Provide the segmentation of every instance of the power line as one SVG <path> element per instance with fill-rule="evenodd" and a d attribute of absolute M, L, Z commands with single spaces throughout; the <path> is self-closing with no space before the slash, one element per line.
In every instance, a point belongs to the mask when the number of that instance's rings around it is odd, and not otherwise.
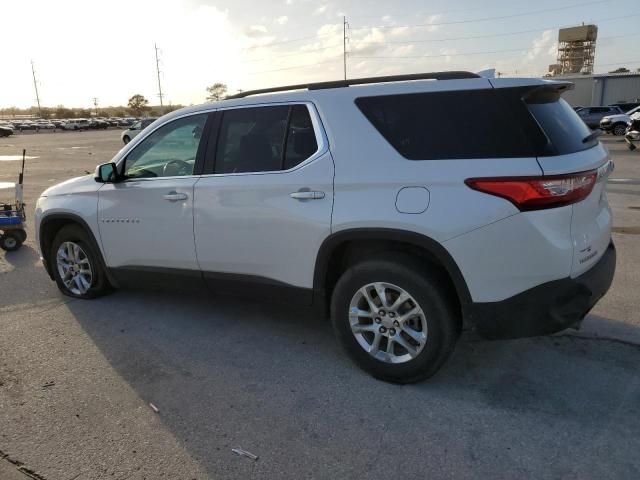
<path fill-rule="evenodd" d="M 597 4 L 606 3 L 618 0 L 595 0 L 590 2 L 537 10 L 507 15 L 484 17 L 473 19 L 434 23 L 399 25 L 386 25 L 370 26 L 354 27 L 353 30 L 357 30 L 377 28 L 377 29 L 400 28 L 410 28 L 429 27 L 473 23 L 505 19 L 513 18 L 550 12 L 565 10 L 575 8 L 583 8 L 586 6 Z"/>
<path fill-rule="evenodd" d="M 288 67 L 269 70 L 253 72 L 249 72 L 248 75 L 255 75 L 259 74 L 276 72 L 301 68 L 309 67 L 331 63 L 335 63 L 337 59 L 343 57 L 340 54 L 340 57 L 336 57 L 330 60 L 325 61 L 321 62 L 317 62 L 309 64 L 299 65 Z"/>
<path fill-rule="evenodd" d="M 458 37 L 428 39 L 395 41 L 357 41 L 352 45 L 385 45 L 408 44 L 438 42 L 444 42 L 462 40 L 468 40 L 507 36 L 529 33 L 534 33 L 563 28 L 571 25 L 556 25 L 543 28 L 500 33 Z M 299 56 L 339 47 L 345 45 L 341 42 L 323 47 L 286 53 L 278 55 L 278 59 L 286 57 Z M 636 17 L 640 16 L 640 13 L 628 15 L 604 18 L 599 20 L 594 20 L 594 22 L 601 23 L 611 21 Z M 638 34 L 629 34 L 627 35 L 622 35 L 602 37 L 598 40 L 604 40 L 629 36 Z M 271 60 L 262 58 L 244 60 L 244 63 L 250 63 Z M 357 50 L 347 51 L 348 56 L 358 52 Z M 347 41 L 352 44 L 352 38 L 348 36 Z"/>
<path fill-rule="evenodd" d="M 371 55 L 369 56 L 351 55 L 351 58 L 372 59 L 405 59 L 428 58 L 459 56 L 468 56 L 484 54 L 506 53 L 513 52 L 525 52 L 538 50 L 544 47 L 525 47 L 521 48 L 486 51 L 464 52 L 447 53 L 432 55 L 395 55 L 391 56 L 387 55 L 377 56 Z M 600 38 L 599 40 L 604 40 L 624 37 L 628 37 L 640 35 L 640 32 L 631 34 L 610 36 Z"/>
<path fill-rule="evenodd" d="M 288 53 L 282 54 L 277 54 L 277 59 L 285 57 L 304 55 L 311 53 L 322 51 L 334 48 L 340 47 L 344 44 L 341 42 L 335 44 L 319 48 Z M 269 60 L 267 61 L 271 61 L 274 59 L 256 58 L 254 59 L 244 60 L 243 63 L 248 63 L 264 61 Z"/>
<path fill-rule="evenodd" d="M 356 41 L 356 44 L 407 44 L 420 43 L 441 42 L 465 40 L 476 39 L 489 38 L 522 34 L 527 33 L 534 33 L 564 28 L 573 26 L 574 25 L 557 25 L 544 28 L 533 29 L 509 32 L 487 34 L 470 36 L 440 38 L 415 40 L 389 41 Z M 615 20 L 631 18 L 640 16 L 640 12 L 635 14 L 627 15 L 607 18 L 593 21 L 593 23 L 601 23 Z M 613 37 L 603 37 L 606 38 L 615 38 Z M 597 39 L 602 40 L 603 38 Z"/>
<path fill-rule="evenodd" d="M 335 34 L 332 31 L 331 33 L 322 34 L 311 36 L 303 37 L 281 41 L 266 43 L 266 44 L 250 46 L 241 50 L 252 50 L 262 48 L 266 48 L 279 45 L 291 43 L 304 40 L 315 39 L 324 37 Z"/>

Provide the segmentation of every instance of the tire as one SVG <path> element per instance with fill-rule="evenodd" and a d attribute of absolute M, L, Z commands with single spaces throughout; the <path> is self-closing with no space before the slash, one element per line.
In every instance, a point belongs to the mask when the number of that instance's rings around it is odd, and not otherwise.
<path fill-rule="evenodd" d="M 613 135 L 617 136 L 621 136 L 625 134 L 627 126 L 626 124 L 620 123 L 613 126 L 612 131 Z"/>
<path fill-rule="evenodd" d="M 19 235 L 21 239 L 21 243 L 23 243 L 25 242 L 27 238 L 27 234 L 25 230 L 21 229 L 17 230 L 14 231 Z"/>
<path fill-rule="evenodd" d="M 129 143 L 131 139 L 129 138 L 131 137 L 125 136 L 123 137 L 123 141 L 125 145 Z"/>
<path fill-rule="evenodd" d="M 0 238 L 0 248 L 6 251 L 14 251 L 18 250 L 21 246 L 23 242 L 22 237 L 17 231 L 13 230 L 4 233 Z"/>
<path fill-rule="evenodd" d="M 109 293 L 112 289 L 107 278 L 100 252 L 94 248 L 87 233 L 82 227 L 75 225 L 69 225 L 62 228 L 55 237 L 51 245 L 49 259 L 50 267 L 57 285 L 61 292 L 66 295 L 74 298 L 89 299 L 98 297 Z M 69 278 L 63 279 L 62 274 L 63 268 L 58 265 L 58 253 L 61 245 L 69 259 L 68 264 L 76 265 L 86 271 L 88 266 L 89 274 L 75 275 Z M 77 246 L 79 251 L 72 247 L 72 255 L 69 250 L 69 244 Z M 77 276 L 81 276 L 77 283 L 70 279 Z"/>
<path fill-rule="evenodd" d="M 428 266 L 418 267 L 414 258 L 398 254 L 375 260 L 368 260 L 351 267 L 340 277 L 334 289 L 331 301 L 331 318 L 336 336 L 347 353 L 358 366 L 376 378 L 394 383 L 411 383 L 426 379 L 435 374 L 453 351 L 460 332 L 460 319 L 455 307 L 453 292 L 446 291 L 442 286 L 447 284 L 439 274 L 429 270 Z M 359 300 L 365 303 L 353 306 L 363 288 L 374 283 L 384 284 L 387 307 L 394 302 L 394 288 L 409 294 L 410 299 L 401 304 L 401 308 L 411 309 L 417 305 L 422 315 L 414 317 L 410 322 L 424 322 L 423 327 L 415 329 L 406 324 L 401 328 L 392 328 L 399 322 L 389 323 L 392 318 L 400 319 L 406 311 L 389 309 L 382 317 L 375 317 L 371 320 L 352 315 L 353 308 L 361 309 L 371 305 L 364 296 Z M 399 343 L 393 342 L 391 357 L 399 363 L 389 363 L 388 344 L 391 335 L 406 344 L 410 341 L 409 330 L 414 336 L 419 333 L 424 335 L 424 342 L 416 341 L 410 346 L 415 349 L 413 355 Z M 365 349 L 361 342 L 373 344 L 380 333 L 378 356 L 388 356 L 386 361 L 375 357 Z M 353 320 L 371 322 L 363 327 L 373 330 L 361 333 L 358 339 L 351 326 Z M 379 301 L 380 297 L 372 289 L 370 299 Z M 382 334 L 380 327 L 385 327 L 386 333 Z"/>

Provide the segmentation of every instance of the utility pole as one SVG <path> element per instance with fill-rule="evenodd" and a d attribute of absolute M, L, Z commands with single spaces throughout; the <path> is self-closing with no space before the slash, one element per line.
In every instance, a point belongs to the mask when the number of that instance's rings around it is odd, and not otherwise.
<path fill-rule="evenodd" d="M 163 96 L 161 84 L 160 74 L 159 63 L 158 50 L 157 44 L 154 43 L 155 52 L 155 56 L 157 73 L 157 77 L 159 93 L 158 95 L 160 100 L 160 105 L 162 109 L 163 107 Z"/>
<path fill-rule="evenodd" d="M 97 97 L 93 97 L 93 103 L 95 108 L 95 112 L 96 118 L 98 115 L 98 99 Z"/>
<path fill-rule="evenodd" d="M 346 49 L 347 37 L 347 28 L 348 24 L 347 23 L 346 16 L 343 16 L 343 62 L 344 80 L 348 79 L 347 78 L 347 53 Z"/>
<path fill-rule="evenodd" d="M 32 71 L 34 86 L 38 109 L 38 114 L 40 118 L 42 117 L 40 101 L 39 95 L 36 78 L 33 59 L 31 62 Z"/>

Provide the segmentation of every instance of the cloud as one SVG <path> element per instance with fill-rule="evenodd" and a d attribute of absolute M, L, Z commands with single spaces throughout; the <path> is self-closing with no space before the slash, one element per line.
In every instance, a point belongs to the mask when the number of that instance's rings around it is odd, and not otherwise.
<path fill-rule="evenodd" d="M 327 11 L 328 7 L 328 5 L 324 4 L 326 5 L 322 5 L 316 8 L 313 13 L 315 15 L 319 15 L 323 14 Z"/>
<path fill-rule="evenodd" d="M 252 38 L 259 38 L 263 37 L 268 34 L 268 30 L 265 26 L 261 25 L 252 25 L 248 27 L 247 27 L 244 32 L 245 36 Z"/>
<path fill-rule="evenodd" d="M 285 25 L 288 21 L 289 20 L 288 16 L 281 16 L 276 19 L 276 23 L 277 23 L 280 25 Z"/>

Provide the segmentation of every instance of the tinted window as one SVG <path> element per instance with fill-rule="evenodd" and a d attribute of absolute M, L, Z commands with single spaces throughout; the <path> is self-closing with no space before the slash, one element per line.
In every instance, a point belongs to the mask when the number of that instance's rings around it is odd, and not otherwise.
<path fill-rule="evenodd" d="M 125 176 L 129 178 L 143 178 L 192 175 L 202 132 L 208 114 L 200 114 L 179 119 L 171 122 L 159 128 L 146 138 L 128 154 L 125 165 Z"/>
<path fill-rule="evenodd" d="M 545 91 L 540 91 L 534 95 L 525 98 L 527 107 L 548 139 L 549 145 L 540 155 L 559 155 L 573 153 L 590 148 L 598 143 L 596 138 L 586 142 L 582 141 L 590 135 L 590 130 L 564 99 L 560 98 L 560 93 L 550 88 Z"/>
<path fill-rule="evenodd" d="M 286 170 L 292 168 L 307 159 L 317 151 L 318 147 L 310 116 L 307 107 L 300 105 L 292 107 L 287 136 L 286 145 L 285 157 L 283 169 Z"/>
<path fill-rule="evenodd" d="M 242 108 L 224 111 L 216 150 L 215 173 L 233 173 L 277 171 L 291 168 L 308 158 L 318 149 L 315 136 L 307 108 L 302 105 Z"/>
<path fill-rule="evenodd" d="M 500 158 L 533 156 L 532 148 L 506 106 L 502 98 L 498 97 L 493 90 L 471 90 L 467 91 L 439 92 L 369 97 L 358 98 L 355 103 L 372 124 L 395 149 L 406 158 L 412 160 L 490 158 Z"/>

